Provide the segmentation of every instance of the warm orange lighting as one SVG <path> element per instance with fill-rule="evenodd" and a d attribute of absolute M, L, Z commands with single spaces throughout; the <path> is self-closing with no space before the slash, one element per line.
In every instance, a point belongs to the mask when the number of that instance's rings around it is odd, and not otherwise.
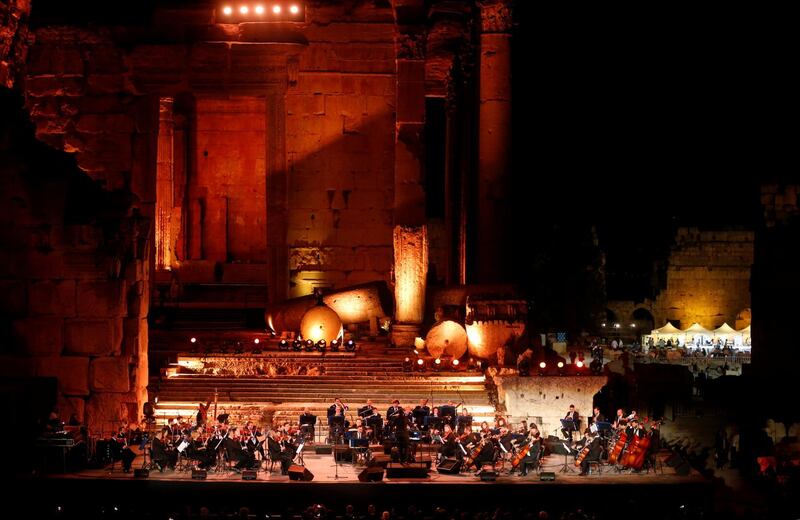
<path fill-rule="evenodd" d="M 255 13 L 259 15 L 262 15 L 264 12 L 264 7 L 261 5 L 257 5 L 254 9 Z"/>
<path fill-rule="evenodd" d="M 254 341 L 255 344 L 259 344 L 260 342 L 259 338 L 255 338 Z"/>
<path fill-rule="evenodd" d="M 418 359 L 417 362 L 417 364 L 421 366 L 422 365 L 424 364 L 424 360 L 422 359 Z"/>
<path fill-rule="evenodd" d="M 244 15 L 248 14 L 249 10 L 250 9 L 246 6 L 241 6 L 239 10 L 239 12 L 243 15 Z"/>
<path fill-rule="evenodd" d="M 190 340 L 191 343 L 196 343 L 197 339 L 194 337 L 193 336 Z"/>
<path fill-rule="evenodd" d="M 410 358 L 407 357 L 403 360 L 407 363 L 410 362 Z"/>
<path fill-rule="evenodd" d="M 458 359 L 453 359 L 452 364 L 454 366 L 458 366 L 460 363 Z"/>
<path fill-rule="evenodd" d="M 540 362 L 539 366 L 541 369 L 545 369 L 546 367 L 546 363 L 544 362 Z"/>
<path fill-rule="evenodd" d="M 299 7 L 296 5 L 292 5 L 290 8 L 290 10 L 291 14 L 295 14 L 295 15 L 299 13 Z"/>
<path fill-rule="evenodd" d="M 281 6 L 277 5 L 275 5 L 274 7 L 273 5 L 272 12 L 275 14 L 280 14 L 281 12 Z"/>
<path fill-rule="evenodd" d="M 561 361 L 559 361 L 557 365 L 559 369 L 564 367 L 564 363 Z"/>
<path fill-rule="evenodd" d="M 435 361 L 436 366 L 441 364 L 441 360 L 439 358 L 435 359 Z"/>
<path fill-rule="evenodd" d="M 583 362 L 579 360 L 576 363 L 577 368 L 583 368 L 584 364 Z"/>
<path fill-rule="evenodd" d="M 224 12 L 222 13 L 229 16 L 230 15 L 231 15 L 233 11 L 232 7 L 228 6 L 225 6 L 222 11 Z"/>

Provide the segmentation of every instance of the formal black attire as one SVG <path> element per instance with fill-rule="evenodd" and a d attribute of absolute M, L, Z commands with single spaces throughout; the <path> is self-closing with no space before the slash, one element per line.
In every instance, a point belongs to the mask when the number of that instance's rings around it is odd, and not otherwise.
<path fill-rule="evenodd" d="M 571 421 L 574 425 L 574 430 L 570 431 L 564 428 L 563 427 L 561 431 L 565 438 L 569 438 L 572 442 L 572 437 L 573 431 L 579 431 L 579 426 L 580 422 L 579 419 L 579 415 L 577 411 L 574 412 L 568 412 L 564 418 L 564 420 Z"/>
<path fill-rule="evenodd" d="M 595 436 L 589 443 L 590 448 L 588 453 L 584 459 L 582 460 L 580 465 L 581 469 L 581 475 L 587 474 L 589 469 L 589 462 L 599 461 L 602 450 L 601 440 L 599 436 Z"/>
<path fill-rule="evenodd" d="M 300 415 L 298 423 L 305 437 L 313 440 L 315 431 L 315 426 L 317 417 L 309 412 L 305 412 Z"/>
<path fill-rule="evenodd" d="M 268 437 L 267 442 L 267 446 L 271 461 L 278 461 L 281 466 L 281 474 L 284 475 L 288 474 L 288 470 L 294 458 L 294 453 L 282 447 L 280 443 L 271 437 Z"/>

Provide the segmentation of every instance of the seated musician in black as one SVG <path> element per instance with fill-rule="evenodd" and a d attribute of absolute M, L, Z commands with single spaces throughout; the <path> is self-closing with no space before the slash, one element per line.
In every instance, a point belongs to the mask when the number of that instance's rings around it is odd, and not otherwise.
<path fill-rule="evenodd" d="M 519 449 L 527 448 L 527 454 L 518 465 L 522 476 L 526 476 L 530 468 L 536 468 L 539 466 L 543 452 L 542 448 L 543 444 L 543 440 L 536 425 L 532 424 L 524 444 Z"/>
<path fill-rule="evenodd" d="M 458 416 L 456 424 L 458 425 L 456 429 L 459 434 L 463 433 L 466 426 L 471 426 L 473 422 L 473 417 L 469 413 L 467 408 L 463 408 L 460 415 Z"/>
<path fill-rule="evenodd" d="M 123 467 L 123 472 L 127 473 L 130 472 L 132 463 L 136 456 L 134 452 L 128 447 L 128 436 L 129 434 L 127 426 L 121 426 L 114 438 L 116 442 L 117 449 L 114 450 L 113 457 L 114 461 L 121 460 Z"/>
<path fill-rule="evenodd" d="M 294 458 L 294 453 L 283 445 L 275 438 L 276 436 L 275 432 L 269 432 L 267 439 L 267 447 L 271 460 L 279 462 L 281 466 L 281 475 L 288 475 L 288 470 Z"/>
<path fill-rule="evenodd" d="M 306 440 L 313 440 L 315 431 L 315 426 L 317 418 L 314 414 L 310 413 L 309 408 L 305 406 L 303 413 L 299 417 L 298 423 L 304 436 Z"/>
<path fill-rule="evenodd" d="M 242 448 L 241 443 L 229 437 L 228 436 L 223 442 L 223 447 L 224 447 L 227 460 L 231 462 L 236 462 L 234 470 L 250 469 L 255 466 L 255 458 L 253 454 L 247 450 Z"/>
<path fill-rule="evenodd" d="M 151 449 L 151 459 L 153 463 L 159 471 L 163 472 L 165 468 L 174 468 L 177 460 L 177 451 L 173 449 L 171 451 L 166 442 L 169 436 L 168 434 L 169 430 L 165 429 L 156 434 L 156 435 L 152 442 Z"/>
<path fill-rule="evenodd" d="M 420 429 L 428 429 L 425 425 L 425 419 L 430 413 L 430 409 L 427 404 L 429 399 L 420 399 L 420 404 L 413 409 L 412 414 L 415 425 Z"/>
<path fill-rule="evenodd" d="M 598 422 L 605 422 L 605 418 L 598 407 L 594 407 L 593 410 L 593 415 L 589 418 L 588 423 L 589 421 L 589 425 L 595 424 Z"/>
<path fill-rule="evenodd" d="M 601 439 L 599 435 L 589 432 L 585 441 L 589 446 L 589 450 L 587 454 L 580 463 L 581 470 L 580 475 L 583 476 L 587 475 L 589 471 L 589 463 L 599 461 L 602 451 Z"/>
<path fill-rule="evenodd" d="M 563 419 L 569 424 L 573 424 L 572 429 L 566 428 L 561 429 L 563 435 L 565 439 L 568 438 L 571 442 L 573 439 L 573 432 L 578 431 L 579 423 L 579 413 L 575 410 L 575 406 L 571 404 L 567 413 Z"/>
<path fill-rule="evenodd" d="M 645 431 L 639 424 L 638 419 L 634 418 L 635 419 L 630 420 L 627 427 L 625 431 L 627 436 L 628 442 L 634 438 L 634 436 L 642 437 L 645 435 Z"/>
<path fill-rule="evenodd" d="M 457 445 L 455 432 L 453 430 L 449 425 L 444 425 L 444 429 L 441 436 L 442 444 L 439 450 L 443 457 L 453 458 L 454 457 L 461 456 L 462 454 Z"/>

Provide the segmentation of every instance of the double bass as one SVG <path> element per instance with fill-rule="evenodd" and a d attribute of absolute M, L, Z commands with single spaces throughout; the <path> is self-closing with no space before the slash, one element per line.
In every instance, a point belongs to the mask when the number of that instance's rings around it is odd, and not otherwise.
<path fill-rule="evenodd" d="M 651 429 L 643 436 L 635 436 L 624 456 L 621 461 L 622 466 L 636 470 L 640 470 L 644 464 L 651 443 L 653 427 L 651 425 Z M 654 422 L 654 427 L 660 425 L 661 421 Z"/>
<path fill-rule="evenodd" d="M 625 431 L 622 431 L 619 436 L 615 444 L 611 450 L 608 455 L 608 464 L 614 464 L 620 461 L 620 457 L 627 441 L 627 435 Z"/>

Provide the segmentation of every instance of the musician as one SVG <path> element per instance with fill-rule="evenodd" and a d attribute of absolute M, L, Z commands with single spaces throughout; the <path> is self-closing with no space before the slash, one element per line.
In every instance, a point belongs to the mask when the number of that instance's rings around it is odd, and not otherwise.
<path fill-rule="evenodd" d="M 624 415 L 624 409 L 617 409 L 616 416 L 613 425 L 614 429 L 619 429 L 627 424 L 627 419 Z"/>
<path fill-rule="evenodd" d="M 414 424 L 416 424 L 418 428 L 426 428 L 425 423 L 425 419 L 430 413 L 430 409 L 427 404 L 429 399 L 420 399 L 420 404 L 413 409 L 412 413 Z"/>
<path fill-rule="evenodd" d="M 211 401 L 210 398 L 205 405 L 203 403 L 199 403 L 198 410 L 196 417 L 196 422 L 198 427 L 204 426 L 207 422 L 208 411 L 210 407 Z"/>
<path fill-rule="evenodd" d="M 638 419 L 634 418 L 629 422 L 626 431 L 627 438 L 629 443 L 632 440 L 634 436 L 643 437 L 645 434 L 645 430 L 639 424 Z"/>
<path fill-rule="evenodd" d="M 167 441 L 169 433 L 169 430 L 165 429 L 159 432 L 152 441 L 151 450 L 151 459 L 153 463 L 160 472 L 163 472 L 165 467 L 174 468 L 177 460 L 177 451 L 173 449 L 170 450 Z"/>
<path fill-rule="evenodd" d="M 602 452 L 602 448 L 600 436 L 587 430 L 588 432 L 585 444 L 589 447 L 587 452 L 580 464 L 581 471 L 579 475 L 584 476 L 588 474 L 589 470 L 589 463 L 592 462 L 599 461 Z"/>
<path fill-rule="evenodd" d="M 393 419 L 398 450 L 399 452 L 399 462 L 404 463 L 413 461 L 413 455 L 411 451 L 410 437 L 408 427 L 408 421 L 407 416 L 403 413 L 403 409 L 399 407 L 399 402 L 396 408 L 399 408 L 400 412 L 395 414 Z"/>
<path fill-rule="evenodd" d="M 386 415 L 387 421 L 390 425 L 394 425 L 395 421 L 397 421 L 399 417 L 405 417 L 405 412 L 400 406 L 399 400 L 396 399 L 392 401 L 392 406 L 388 407 Z"/>
<path fill-rule="evenodd" d="M 330 417 L 337 416 L 344 417 L 345 413 L 349 408 L 348 406 L 342 403 L 341 399 L 337 397 L 332 405 L 328 408 L 328 417 L 330 422 Z"/>
<path fill-rule="evenodd" d="M 483 437 L 485 438 L 490 436 L 494 433 L 493 432 L 489 425 L 487 421 L 483 421 L 480 426 L 480 429 L 479 434 Z"/>
<path fill-rule="evenodd" d="M 457 445 L 457 437 L 452 428 L 448 425 L 445 425 L 441 437 L 442 444 L 439 450 L 443 457 L 455 457 L 461 455 Z"/>
<path fill-rule="evenodd" d="M 521 476 L 527 476 L 530 467 L 536 468 L 540 464 L 541 456 L 543 455 L 542 444 L 543 441 L 536 425 L 532 424 L 530 429 L 526 437 L 525 444 L 521 447 L 524 448 L 527 444 L 528 450 L 526 455 L 519 463 L 519 467 Z"/>
<path fill-rule="evenodd" d="M 114 449 L 113 458 L 114 461 L 121 460 L 123 467 L 123 472 L 129 473 L 131 468 L 132 463 L 136 456 L 133 451 L 129 448 L 128 441 L 128 430 L 127 426 L 121 426 L 114 438 L 117 444 L 117 449 Z"/>
<path fill-rule="evenodd" d="M 267 447 L 271 461 L 278 461 L 281 466 L 281 475 L 288 475 L 288 470 L 294 458 L 294 452 L 287 449 L 286 444 L 281 442 L 280 438 L 277 434 L 277 432 L 272 431 L 267 434 Z"/>
<path fill-rule="evenodd" d="M 526 420 L 522 420 L 518 429 L 517 428 L 517 433 L 520 434 L 528 436 L 529 429 L 528 424 Z M 536 425 L 532 425 L 532 427 L 536 427 Z"/>
<path fill-rule="evenodd" d="M 588 421 L 590 425 L 595 424 L 598 422 L 605 422 L 605 418 L 598 407 L 594 407 L 593 410 L 593 414 L 589 419 L 589 421 Z"/>
<path fill-rule="evenodd" d="M 575 409 L 575 405 L 571 404 L 567 413 L 564 418 L 564 420 L 572 423 L 572 429 L 568 428 L 562 428 L 561 430 L 564 437 L 572 442 L 573 438 L 573 432 L 578 430 L 579 425 L 580 421 L 578 412 Z"/>
<path fill-rule="evenodd" d="M 456 422 L 457 424 L 457 431 L 462 434 L 466 426 L 471 426 L 473 421 L 473 417 L 469 413 L 467 408 L 462 408 L 461 413 L 458 417 Z"/>
<path fill-rule="evenodd" d="M 457 412 L 456 409 L 464 403 L 455 404 L 453 400 L 449 400 L 447 405 L 440 406 L 440 412 L 446 422 L 455 428 L 455 417 Z"/>
<path fill-rule="evenodd" d="M 300 428 L 306 440 L 313 440 L 315 432 L 315 426 L 317 418 L 314 414 L 310 413 L 309 407 L 304 407 L 303 412 L 299 417 Z"/>

